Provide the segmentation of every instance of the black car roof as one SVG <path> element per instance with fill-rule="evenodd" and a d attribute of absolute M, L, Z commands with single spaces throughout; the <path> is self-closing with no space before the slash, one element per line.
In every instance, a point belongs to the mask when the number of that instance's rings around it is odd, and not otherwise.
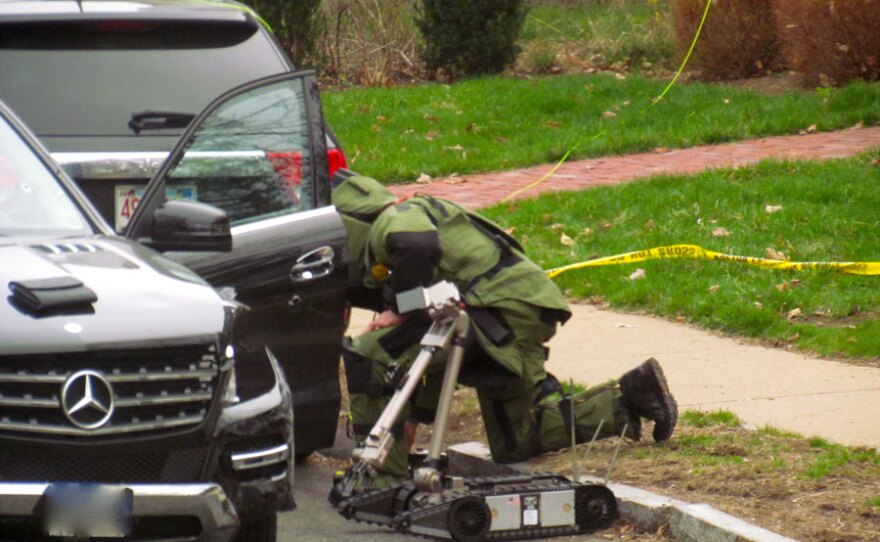
<path fill-rule="evenodd" d="M 257 16 L 252 9 L 238 2 L 215 0 L 140 0 L 136 1 L 120 0 L 114 1 L 92 0 L 0 0 L 0 22 L 64 21 L 103 20 L 113 19 L 140 20 L 208 21 L 227 22 L 256 23 Z"/>

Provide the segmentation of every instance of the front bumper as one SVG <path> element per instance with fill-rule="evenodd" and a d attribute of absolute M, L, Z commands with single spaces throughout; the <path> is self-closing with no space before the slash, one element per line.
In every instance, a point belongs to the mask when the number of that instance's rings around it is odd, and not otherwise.
<path fill-rule="evenodd" d="M 233 538 L 239 526 L 239 519 L 235 509 L 221 487 L 216 484 L 125 484 L 121 487 L 131 488 L 133 495 L 132 513 L 136 526 L 133 538 L 140 540 L 202 542 L 227 542 Z M 33 525 L 16 526 L 32 531 L 41 527 L 36 524 L 40 512 L 42 498 L 49 485 L 45 483 L 0 483 L 0 521 L 11 518 L 27 518 Z M 153 524 L 162 523 L 159 535 L 150 533 L 151 519 Z M 175 525 L 180 526 L 181 531 L 174 533 Z M 195 519 L 201 528 L 193 528 Z"/>

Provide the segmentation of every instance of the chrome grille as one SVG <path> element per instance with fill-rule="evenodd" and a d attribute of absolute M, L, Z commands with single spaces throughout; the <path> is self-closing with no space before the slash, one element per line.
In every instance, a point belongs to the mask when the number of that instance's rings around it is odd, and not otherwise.
<path fill-rule="evenodd" d="M 68 436 L 97 436 L 169 430 L 200 424 L 206 416 L 216 389 L 219 375 L 215 346 L 200 345 L 171 348 L 5 357 L 0 358 L 0 431 Z M 80 371 L 94 371 L 113 388 L 114 408 L 111 418 L 97 429 L 82 429 L 71 422 L 62 410 L 62 389 L 69 377 Z"/>

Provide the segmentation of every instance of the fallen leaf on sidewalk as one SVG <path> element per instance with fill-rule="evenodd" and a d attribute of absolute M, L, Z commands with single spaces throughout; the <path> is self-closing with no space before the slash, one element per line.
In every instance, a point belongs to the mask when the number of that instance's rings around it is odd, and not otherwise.
<path fill-rule="evenodd" d="M 432 181 L 432 177 L 429 175 L 425 173 L 421 173 L 417 179 L 416 178 L 416 183 L 421 184 L 426 184 Z"/>
<path fill-rule="evenodd" d="M 638 328 L 639 326 L 637 325 L 621 323 L 617 323 L 615 327 L 622 328 Z"/>

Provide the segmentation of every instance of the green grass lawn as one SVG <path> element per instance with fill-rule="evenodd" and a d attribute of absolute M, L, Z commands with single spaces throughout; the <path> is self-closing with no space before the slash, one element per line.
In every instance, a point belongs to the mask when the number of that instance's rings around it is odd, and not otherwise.
<path fill-rule="evenodd" d="M 764 257 L 769 248 L 795 261 L 880 261 L 880 150 L 855 158 L 825 162 L 765 162 L 750 168 L 706 172 L 693 177 L 667 176 L 623 185 L 593 189 L 577 193 L 550 193 L 533 200 L 497 205 L 484 213 L 509 228 L 525 245 L 529 255 L 545 268 L 662 245 L 687 243 L 728 254 Z M 880 360 L 880 277 L 859 277 L 827 271 L 791 272 L 761 270 L 739 264 L 698 260 L 665 260 L 572 271 L 555 279 L 568 295 L 578 298 L 598 297 L 615 307 L 680 318 L 713 329 L 806 349 L 825 355 L 842 355 Z M 630 276 L 638 267 L 646 271 L 643 279 L 631 281 Z M 561 244 L 562 233 L 574 240 L 574 247 Z M 782 206 L 777 212 L 767 213 L 766 206 Z M 717 236 L 717 229 L 724 228 L 729 235 Z"/>
<path fill-rule="evenodd" d="M 358 89 L 323 94 L 326 118 L 345 147 L 352 169 L 387 183 L 413 181 L 423 172 L 433 176 L 508 169 L 555 161 L 580 140 L 572 158 L 643 151 L 657 147 L 682 147 L 776 134 L 796 133 L 814 124 L 820 130 L 850 127 L 860 121 L 868 125 L 880 122 L 880 84 L 855 84 L 836 90 L 768 96 L 729 86 L 702 84 L 679 84 L 657 106 L 650 106 L 651 100 L 661 92 L 667 82 L 631 75 L 622 80 L 608 74 L 588 76 L 562 76 L 530 79 L 490 77 L 449 85 L 433 84 L 410 87 Z"/>

